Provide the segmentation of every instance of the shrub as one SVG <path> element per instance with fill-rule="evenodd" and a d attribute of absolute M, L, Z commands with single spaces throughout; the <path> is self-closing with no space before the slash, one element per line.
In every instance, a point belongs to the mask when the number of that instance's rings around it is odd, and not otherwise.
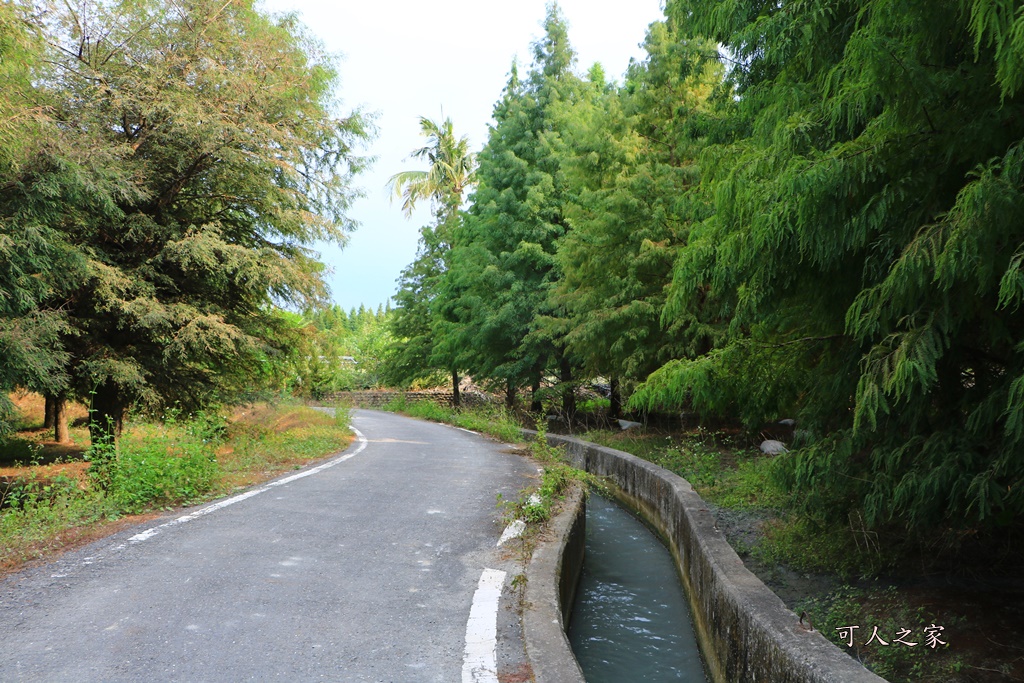
<path fill-rule="evenodd" d="M 204 428 L 186 429 L 172 425 L 141 441 L 124 440 L 117 448 L 109 444 L 98 444 L 90 449 L 88 457 L 92 463 L 88 474 L 101 487 L 118 510 L 128 513 L 137 513 L 153 506 L 163 506 L 193 501 L 213 488 L 219 472 L 210 441 L 201 438 L 208 430 Z"/>

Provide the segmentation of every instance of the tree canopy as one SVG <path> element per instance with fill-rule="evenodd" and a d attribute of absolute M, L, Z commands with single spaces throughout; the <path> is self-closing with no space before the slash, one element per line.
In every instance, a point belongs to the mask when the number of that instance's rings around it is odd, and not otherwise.
<path fill-rule="evenodd" d="M 1022 101 L 1024 20 L 1013 3 L 978 0 L 921 4 L 904 0 L 768 3 L 752 1 L 669 0 L 665 20 L 649 27 L 645 59 L 632 63 L 623 83 L 608 82 L 599 64 L 580 75 L 557 6 L 550 7 L 526 77 L 514 67 L 480 158 L 479 184 L 452 248 L 451 265 L 442 280 L 436 343 L 458 355 L 460 366 L 475 376 L 515 389 L 585 379 L 621 381 L 634 411 L 678 411 L 739 423 L 754 432 L 767 421 L 793 417 L 799 426 L 797 449 L 778 458 L 776 474 L 823 523 L 844 520 L 853 512 L 903 538 L 998 538 L 1014 529 L 1024 506 L 1024 367 L 1020 306 L 1024 300 L 1024 236 L 1020 222 L 1024 186 Z"/>
<path fill-rule="evenodd" d="M 354 149 L 369 133 L 361 114 L 340 115 L 335 98 L 336 75 L 330 59 L 291 16 L 270 18 L 245 1 L 176 3 L 132 2 L 37 3 L 28 9 L 42 40 L 40 59 L 32 74 L 38 96 L 45 98 L 49 136 L 35 136 L 22 167 L 8 170 L 10 180 L 1 184 L 4 230 L 24 224 L 52 235 L 48 249 L 68 248 L 78 267 L 46 282 L 48 290 L 32 308 L 36 316 L 58 311 L 60 323 L 58 350 L 65 355 L 61 370 L 69 378 L 63 389 L 90 401 L 101 433 L 118 430 L 126 408 L 134 402 L 176 402 L 191 408 L 245 382 L 273 351 L 277 334 L 283 329 L 277 306 L 305 307 L 325 299 L 322 266 L 307 245 L 316 239 L 341 242 L 353 226 L 346 212 L 354 195 L 351 178 L 364 164 Z"/>

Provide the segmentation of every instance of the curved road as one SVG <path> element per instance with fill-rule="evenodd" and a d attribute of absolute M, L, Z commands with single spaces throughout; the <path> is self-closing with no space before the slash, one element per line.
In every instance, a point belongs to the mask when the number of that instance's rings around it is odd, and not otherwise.
<path fill-rule="evenodd" d="M 0 681 L 367 681 L 414 682 L 493 681 L 494 631 L 498 630 L 499 674 L 514 676 L 523 662 L 509 586 L 517 567 L 515 553 L 495 547 L 501 530 L 494 499 L 498 492 L 509 498 L 528 485 L 535 468 L 504 445 L 449 427 L 371 411 L 354 411 L 353 424 L 364 437 L 330 465 L 284 478 L 232 499 L 124 532 L 64 556 L 59 561 L 12 576 L 0 584 Z M 503 584 L 504 592 L 495 627 L 495 602 Z"/>

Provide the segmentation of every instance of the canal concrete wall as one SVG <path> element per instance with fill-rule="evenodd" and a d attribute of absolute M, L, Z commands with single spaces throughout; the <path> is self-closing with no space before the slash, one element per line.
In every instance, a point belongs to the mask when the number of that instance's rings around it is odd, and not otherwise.
<path fill-rule="evenodd" d="M 700 646 L 713 681 L 729 683 L 884 683 L 884 679 L 870 672 L 814 630 L 801 625 L 799 618 L 748 569 L 717 528 L 715 518 L 688 481 L 662 468 L 627 453 L 564 436 L 548 434 L 548 443 L 566 448 L 571 465 L 611 480 L 619 489 L 614 494 L 656 528 L 667 541 L 685 585 Z M 537 681 L 547 680 L 570 681 L 577 679 L 537 677 Z M 535 581 L 532 563 L 528 584 Z"/>
<path fill-rule="evenodd" d="M 567 496 L 559 513 L 553 519 L 537 542 L 527 570 L 523 617 L 523 636 L 535 683 L 586 683 L 583 674 L 571 648 L 566 632 L 584 560 L 585 538 L 585 494 L 582 486 L 578 485 Z"/>

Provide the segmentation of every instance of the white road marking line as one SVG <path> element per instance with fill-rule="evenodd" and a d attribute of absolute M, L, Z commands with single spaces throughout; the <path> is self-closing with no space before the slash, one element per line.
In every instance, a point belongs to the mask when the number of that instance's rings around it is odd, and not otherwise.
<path fill-rule="evenodd" d="M 359 441 L 359 445 L 353 453 L 348 453 L 318 466 L 270 483 L 264 486 L 250 490 L 230 498 L 217 502 L 199 510 L 146 530 L 129 538 L 128 542 L 133 544 L 145 541 L 160 533 L 164 529 L 186 523 L 257 495 L 271 489 L 312 475 L 351 459 L 363 451 L 368 443 L 364 435 L 357 429 L 352 427 Z"/>
<path fill-rule="evenodd" d="M 455 426 L 454 428 L 461 431 L 476 435 L 480 435 L 479 434 L 478 432 L 463 428 Z"/>
<path fill-rule="evenodd" d="M 510 540 L 511 540 L 520 536 L 526 530 L 526 522 L 520 519 L 516 519 L 506 527 L 497 543 L 498 548 Z"/>
<path fill-rule="evenodd" d="M 477 589 L 474 595 L 466 630 L 466 644 L 462 674 L 462 683 L 498 683 L 496 656 L 497 617 L 502 589 L 506 575 L 504 571 L 485 568 L 479 581 Z"/>

